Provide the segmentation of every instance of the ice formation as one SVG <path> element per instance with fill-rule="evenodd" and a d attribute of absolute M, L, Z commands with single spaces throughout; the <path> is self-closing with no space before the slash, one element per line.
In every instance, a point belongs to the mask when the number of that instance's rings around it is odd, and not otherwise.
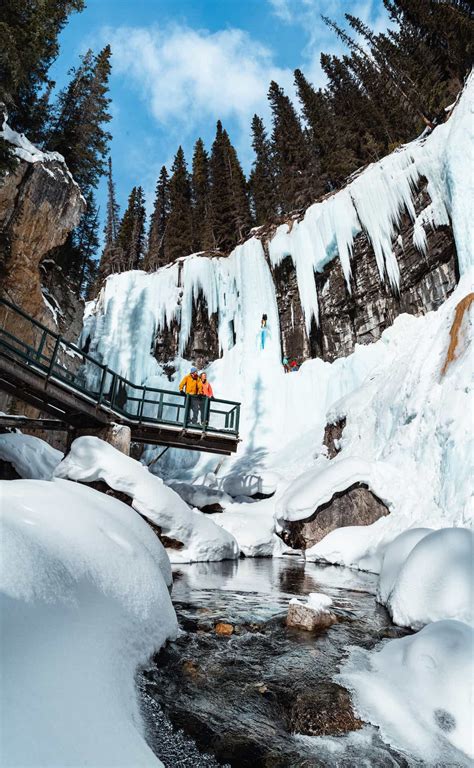
<path fill-rule="evenodd" d="M 87 482 L 103 480 L 113 489 L 126 494 L 131 498 L 134 509 L 160 527 L 163 534 L 181 545 L 176 548 L 171 543 L 168 552 L 171 562 L 193 562 L 232 559 L 239 557 L 238 544 L 232 535 L 217 526 L 209 516 L 189 507 L 173 489 L 165 485 L 160 478 L 150 473 L 147 468 L 96 437 L 86 436 L 75 439 L 68 454 L 55 471 L 55 476 L 72 480 Z"/>
<path fill-rule="evenodd" d="M 176 637 L 177 623 L 167 586 L 170 580 L 170 565 L 161 543 L 143 520 L 126 504 L 79 484 L 66 481 L 17 480 L 0 482 L 0 508 L 2 527 L 1 589 L 0 596 L 2 623 L 2 689 L 0 718 L 2 725 L 2 764 L 6 766 L 111 766 L 161 766 L 144 740 L 134 680 L 137 667 L 145 662 L 167 639 Z"/>

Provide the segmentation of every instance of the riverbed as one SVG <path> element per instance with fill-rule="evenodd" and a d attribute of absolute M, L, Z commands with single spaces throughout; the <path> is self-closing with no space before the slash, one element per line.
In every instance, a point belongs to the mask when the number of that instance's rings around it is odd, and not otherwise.
<path fill-rule="evenodd" d="M 263 558 L 184 565 L 174 568 L 173 599 L 181 627 L 180 636 L 157 655 L 139 678 L 149 744 L 167 767 L 229 765 L 233 768 L 336 766 L 417 766 L 422 764 L 399 753 L 382 742 L 376 729 L 356 718 L 348 693 L 333 680 L 351 645 L 370 648 L 384 639 L 402 636 L 405 632 L 392 624 L 386 610 L 375 601 L 376 576 L 339 567 L 306 563 L 302 558 L 291 556 L 277 559 Z M 285 620 L 289 599 L 318 591 L 331 597 L 338 622 L 328 629 L 311 633 L 286 627 Z"/>

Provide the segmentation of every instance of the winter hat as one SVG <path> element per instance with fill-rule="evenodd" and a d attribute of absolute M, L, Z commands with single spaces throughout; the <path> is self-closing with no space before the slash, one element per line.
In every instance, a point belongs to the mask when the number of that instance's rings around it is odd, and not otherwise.
<path fill-rule="evenodd" d="M 194 366 L 192 366 L 190 370 L 191 373 L 196 373 L 198 372 L 196 367 Z"/>

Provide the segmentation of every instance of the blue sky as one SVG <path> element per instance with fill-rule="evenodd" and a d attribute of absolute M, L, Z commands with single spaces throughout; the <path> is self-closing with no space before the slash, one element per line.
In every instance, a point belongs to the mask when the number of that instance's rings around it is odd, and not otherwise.
<path fill-rule="evenodd" d="M 152 205 L 155 182 L 162 164 L 170 166 L 177 147 L 181 144 L 190 163 L 194 141 L 200 135 L 209 149 L 212 142 L 216 120 L 221 119 L 237 149 L 245 171 L 249 171 L 252 160 L 249 125 L 255 111 L 270 125 L 266 95 L 270 79 L 276 79 L 288 93 L 293 94 L 293 70 L 299 66 L 316 86 L 325 83 L 319 65 L 320 52 L 337 53 L 342 50 L 337 38 L 322 22 L 321 13 L 342 22 L 345 11 L 358 15 L 378 30 L 385 27 L 387 19 L 381 0 L 184 0 L 87 0 L 87 7 L 82 13 L 73 15 L 61 36 L 61 52 L 50 73 L 60 87 L 67 81 L 67 71 L 89 47 L 97 51 L 107 43 L 111 44 L 113 55 L 110 87 L 112 119 L 110 130 L 113 135 L 111 150 L 119 200 L 122 213 L 131 187 L 140 184 L 144 187 L 148 210 Z M 104 183 L 97 194 L 102 214 L 105 209 Z"/>

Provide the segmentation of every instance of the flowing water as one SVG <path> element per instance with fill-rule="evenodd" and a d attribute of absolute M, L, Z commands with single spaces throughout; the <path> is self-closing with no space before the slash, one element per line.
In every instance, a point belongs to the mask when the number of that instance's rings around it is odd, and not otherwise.
<path fill-rule="evenodd" d="M 353 713 L 349 694 L 333 680 L 351 644 L 370 648 L 382 639 L 401 636 L 404 631 L 393 626 L 386 611 L 375 601 L 376 576 L 337 567 L 315 565 L 294 557 L 278 559 L 253 559 L 184 565 L 175 568 L 172 598 L 180 621 L 181 635 L 159 653 L 139 680 L 149 743 L 167 768 L 211 766 L 297 768 L 305 766 L 413 766 L 418 764 L 384 745 L 376 729 L 361 723 Z M 290 597 L 318 591 L 330 596 L 339 621 L 329 629 L 311 633 L 285 626 L 285 618 Z"/>

